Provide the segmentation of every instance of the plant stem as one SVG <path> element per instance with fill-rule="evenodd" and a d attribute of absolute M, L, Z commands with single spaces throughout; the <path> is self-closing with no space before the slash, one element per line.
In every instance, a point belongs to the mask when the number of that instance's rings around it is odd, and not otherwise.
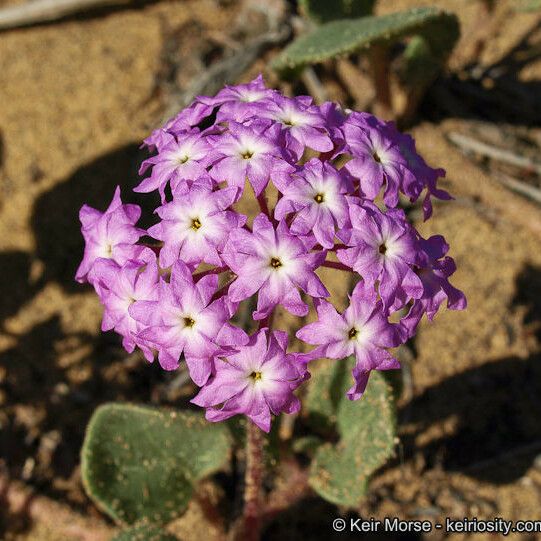
<path fill-rule="evenodd" d="M 220 274 L 225 272 L 229 270 L 229 268 L 225 266 L 223 267 L 217 267 L 196 273 L 193 275 L 194 281 L 197 281 L 205 276 L 212 274 Z"/>
<path fill-rule="evenodd" d="M 351 268 L 343 264 L 338 262 L 328 261 L 324 261 L 321 266 L 331 268 L 348 272 L 352 272 Z"/>
<path fill-rule="evenodd" d="M 261 523 L 261 519 L 263 510 L 262 491 L 262 486 L 264 470 L 264 458 L 263 453 L 264 439 L 264 435 L 261 429 L 252 422 L 248 422 L 246 440 L 246 461 L 245 484 L 242 537 L 243 541 L 259 541 L 260 537 Z"/>
<path fill-rule="evenodd" d="M 259 195 L 257 196 L 257 200 L 259 204 L 261 212 L 263 212 L 267 217 L 271 218 L 270 212 L 268 206 L 265 191 L 264 191 Z"/>

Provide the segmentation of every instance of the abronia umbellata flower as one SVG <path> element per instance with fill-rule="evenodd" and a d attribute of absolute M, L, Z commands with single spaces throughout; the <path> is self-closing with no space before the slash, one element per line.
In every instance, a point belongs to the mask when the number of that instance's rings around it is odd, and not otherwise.
<path fill-rule="evenodd" d="M 349 399 L 361 398 L 372 371 L 399 368 L 391 350 L 413 336 L 424 314 L 431 320 L 445 301 L 449 309 L 465 309 L 466 297 L 448 282 L 456 267 L 442 236 L 423 239 L 398 205 L 401 194 L 413 203 L 420 198 L 426 220 L 432 213 L 431 197 L 450 199 L 450 195 L 436 185 L 444 170 L 430 167 L 416 151 L 414 140 L 394 126 L 367 113 L 347 112 L 330 102 L 317 107 L 307 95 L 291 98 L 266 87 L 260 76 L 249 83 L 226 87 L 214 97 L 200 97 L 143 141 L 151 154 L 139 171 L 146 176 L 135 190 L 141 192 L 159 191 L 162 204 L 155 210 L 156 223 L 146 230 L 137 226 L 142 210 L 136 205 L 122 203 L 119 189 L 105 213 L 85 205 L 79 212 L 86 249 L 75 279 L 92 283 L 105 307 L 102 329 L 119 333 L 128 352 L 139 346 L 150 361 L 155 353 L 163 369 L 176 370 L 183 359 L 199 392 L 192 402 L 206 409 L 207 420 L 218 421 L 242 413 L 267 432 L 273 415 L 296 412 L 301 405 L 293 391 L 309 377 L 307 369 L 310 361 L 324 356 L 338 363 L 348 355 L 356 358 Z M 289 351 L 287 333 L 271 328 L 274 312 L 282 307 L 295 316 L 306 317 L 312 304 L 317 316 L 288 333 L 316 347 L 305 354 Z M 323 266 L 357 278 L 346 309 L 339 313 L 317 270 Z M 250 337 L 234 323 L 240 306 L 255 296 L 257 308 L 251 316 L 260 326 Z M 243 201 L 250 198 L 259 211 L 246 217 Z M 146 236 L 155 240 L 145 245 Z"/>

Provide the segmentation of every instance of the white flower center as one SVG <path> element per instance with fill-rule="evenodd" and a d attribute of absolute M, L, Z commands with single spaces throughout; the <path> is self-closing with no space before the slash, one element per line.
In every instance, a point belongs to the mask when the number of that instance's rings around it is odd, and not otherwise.
<path fill-rule="evenodd" d="M 302 111 L 298 111 L 291 107 L 287 107 L 274 117 L 284 125 L 288 127 L 300 126 L 305 125 L 307 121 L 307 117 Z"/>
<path fill-rule="evenodd" d="M 110 242 L 105 242 L 105 243 L 101 245 L 100 253 L 99 257 L 101 257 L 109 259 L 113 258 L 113 244 Z"/>
<path fill-rule="evenodd" d="M 390 162 L 389 158 L 389 154 L 387 150 L 386 149 L 382 147 L 378 148 L 374 146 L 371 149 L 372 157 L 375 162 L 382 165 L 383 166 L 389 163 Z"/>
<path fill-rule="evenodd" d="M 255 90 L 245 90 L 240 93 L 240 101 L 249 103 L 257 101 L 262 98 L 264 97 L 264 92 Z"/>
<path fill-rule="evenodd" d="M 377 246 L 377 250 L 379 254 L 382 258 L 389 258 L 400 254 L 401 250 L 400 249 L 400 244 L 396 242 L 396 239 L 390 238 L 381 238 Z"/>

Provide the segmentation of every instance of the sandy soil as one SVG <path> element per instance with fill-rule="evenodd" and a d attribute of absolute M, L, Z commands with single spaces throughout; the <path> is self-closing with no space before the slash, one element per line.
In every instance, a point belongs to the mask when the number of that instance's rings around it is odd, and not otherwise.
<path fill-rule="evenodd" d="M 18 479 L 69 514 L 79 526 L 70 532 L 53 521 L 43 521 L 39 513 L 30 521 L 15 520 L 22 502 L 13 500 L 0 520 L 0 534 L 7 539 L 81 540 L 105 538 L 111 527 L 84 496 L 79 481 L 78 454 L 85 424 L 97 403 L 116 398 L 170 404 L 176 397 L 161 391 L 170 378 L 137 357 L 124 355 L 115 337 L 99 334 L 101 310 L 94 292 L 73 283 L 72 277 L 82 250 L 76 213 L 84 201 L 104 209 L 117 183 L 127 188 L 135 183 L 137 166 L 143 156 L 137 146 L 159 121 L 167 93 L 163 90 L 172 53 L 180 55 L 179 81 L 195 71 L 194 54 L 212 55 L 238 17 L 234 2 L 184 0 L 140 5 L 135 9 L 109 10 L 48 25 L 1 33 L 0 38 L 0 433 L 0 461 L 5 481 Z M 450 131 L 467 130 L 471 118 L 421 122 L 412 129 L 429 164 L 447 167 L 448 176 L 443 184 L 459 199 L 436 208 L 434 220 L 418 226 L 423 234 L 444 233 L 459 268 L 453 283 L 467 293 L 470 308 L 464 313 L 441 313 L 433 325 L 423 324 L 415 343 L 408 384 L 400 403 L 400 440 L 396 458 L 377 475 L 359 512 L 372 516 L 439 517 L 446 515 L 538 519 L 541 502 L 541 357 L 539 351 L 541 311 L 541 254 L 538 235 L 503 212 L 495 211 L 485 194 L 491 174 L 449 144 L 444 136 Z M 480 54 L 479 62 L 488 67 L 504 58 L 540 18 L 534 14 L 510 14 L 501 5 L 482 31 L 491 37 Z M 466 31 L 449 65 L 455 73 L 471 64 L 475 42 L 471 35 L 479 24 L 480 6 L 465 0 L 439 1 L 383 0 L 378 9 L 384 12 L 407 6 L 436 3 L 457 12 Z M 293 509 L 280 520 L 287 526 L 271 539 L 331 539 L 329 521 L 338 511 L 318 500 L 308 500 L 312 514 Z M 212 532 L 196 502 L 177 526 L 185 540 L 199 532 L 207 538 L 220 539 L 219 531 Z M 541 64 L 536 55 L 516 75 L 520 81 L 537 83 L 541 75 Z M 258 63 L 243 79 L 247 79 L 264 64 Z M 342 289 L 336 277 L 330 288 Z"/>

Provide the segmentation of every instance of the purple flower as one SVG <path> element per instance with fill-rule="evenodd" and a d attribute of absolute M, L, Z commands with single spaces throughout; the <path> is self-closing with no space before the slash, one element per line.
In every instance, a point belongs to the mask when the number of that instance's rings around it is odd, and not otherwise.
<path fill-rule="evenodd" d="M 156 211 L 161 220 L 158 224 L 151 227 L 148 231 L 151 236 L 165 242 L 160 252 L 160 265 L 166 269 L 179 259 L 188 265 L 196 265 L 203 261 L 215 265 L 222 265 L 219 253 L 223 247 L 231 230 L 240 227 L 245 223 L 246 217 L 227 209 L 237 200 L 240 190 L 234 187 L 213 191 L 207 187 L 195 184 L 188 191 L 173 194 L 173 201 L 160 207 Z"/>
<path fill-rule="evenodd" d="M 328 249 L 334 246 L 335 227 L 342 228 L 349 222 L 348 209 L 348 204 L 345 194 L 353 189 L 349 177 L 332 166 L 317 159 L 312 159 L 301 168 L 299 172 L 293 175 L 293 181 L 285 183 L 280 179 L 275 179 L 274 183 L 283 195 L 276 206 L 274 214 L 275 218 L 280 220 L 290 213 L 296 213 L 290 227 L 291 232 L 296 235 L 306 235 L 312 231 L 321 246 Z"/>
<path fill-rule="evenodd" d="M 158 299 L 158 268 L 155 260 L 147 263 L 139 261 L 129 261 L 120 267 L 111 260 L 101 259 L 95 263 L 94 272 L 96 280 L 99 284 L 98 293 L 104 308 L 102 331 L 114 330 L 123 337 L 122 345 L 128 352 L 132 353 L 136 345 L 142 349 L 147 359 L 151 361 L 153 357 L 153 353 L 147 345 L 136 338 L 141 326 L 129 313 L 130 306 L 136 301 L 153 301 Z"/>
<path fill-rule="evenodd" d="M 407 163 L 401 153 L 396 138 L 391 137 L 391 133 L 382 122 L 368 114 L 351 114 L 342 127 L 346 143 L 346 150 L 350 152 L 353 157 L 344 167 L 355 177 L 359 179 L 361 194 L 372 201 L 376 198 L 385 182 L 384 202 L 387 206 L 396 207 L 398 200 L 398 194 L 405 167 Z"/>
<path fill-rule="evenodd" d="M 158 128 L 153 131 L 150 136 L 143 140 L 143 143 L 140 148 L 147 148 L 149 151 L 154 152 L 166 145 L 173 138 L 172 134 L 162 127 L 163 128 Z"/>
<path fill-rule="evenodd" d="M 243 229 L 233 230 L 221 256 L 226 263 L 239 277 L 229 286 L 228 295 L 233 302 L 239 302 L 258 292 L 257 310 L 252 315 L 257 320 L 266 318 L 278 304 L 282 305 L 292 314 L 302 316 L 308 314 L 308 307 L 301 299 L 298 288 L 315 297 L 327 297 L 329 293 L 314 272 L 327 256 L 325 251 L 309 253 L 303 243 L 288 231 L 286 224 L 282 221 L 275 230 L 267 216 L 260 214 L 253 221 L 253 234 Z"/>
<path fill-rule="evenodd" d="M 151 175 L 140 183 L 133 191 L 148 192 L 158 189 L 162 197 L 162 202 L 165 201 L 165 188 L 169 182 L 174 192 L 181 183 L 207 176 L 207 167 L 209 163 L 209 155 L 210 145 L 203 135 L 196 131 L 180 133 L 177 137 L 170 135 L 164 135 L 162 140 L 158 145 L 158 153 L 142 163 L 139 173 L 143 174 L 152 166 Z"/>
<path fill-rule="evenodd" d="M 457 289 L 449 283 L 448 279 L 456 270 L 455 261 L 450 257 L 444 257 L 450 248 L 443 237 L 439 235 L 435 235 L 426 240 L 420 239 L 420 247 L 426 255 L 426 264 L 421 268 L 416 269 L 423 286 L 423 294 L 414 301 L 407 316 L 401 320 L 401 324 L 409 336 L 413 335 L 420 320 L 425 312 L 430 322 L 434 318 L 441 304 L 447 299 L 447 308 L 454 310 L 464 310 L 467 306 L 467 302 L 463 292 Z"/>
<path fill-rule="evenodd" d="M 335 140 L 335 138 L 340 138 L 341 134 L 339 131 L 335 131 L 335 129 L 341 127 L 346 119 L 347 118 L 341 108 L 337 103 L 331 102 L 326 102 L 319 106 L 320 111 L 323 116 L 325 120 L 326 129 L 333 135 L 332 139 Z"/>
<path fill-rule="evenodd" d="M 402 211 L 390 209 L 386 214 L 373 205 L 366 203 L 364 207 L 353 203 L 349 208 L 352 228 L 338 231 L 337 235 L 349 248 L 336 251 L 340 261 L 360 274 L 367 283 L 372 286 L 379 280 L 379 293 L 386 308 L 392 304 L 400 287 L 413 298 L 419 298 L 423 290 L 421 281 L 412 269 L 413 265 L 418 263 L 419 251 L 415 237 Z"/>
<path fill-rule="evenodd" d="M 291 167 L 281 159 L 282 152 L 275 141 L 277 130 L 268 123 L 259 122 L 248 127 L 232 121 L 229 124 L 229 131 L 219 136 L 212 136 L 213 146 L 213 151 L 212 155 L 215 162 L 210 172 L 211 177 L 218 183 L 226 181 L 228 185 L 243 189 L 247 178 L 258 196 L 265 188 L 272 174 L 284 174 Z"/>
<path fill-rule="evenodd" d="M 146 259 L 152 255 L 148 248 L 136 244 L 139 239 L 145 232 L 135 226 L 142 212 L 139 206 L 131 204 L 122 204 L 119 187 L 117 187 L 113 198 L 105 213 L 91 207 L 84 205 L 80 210 L 79 216 L 82 226 L 81 230 L 85 241 L 85 246 L 83 259 L 76 272 L 75 280 L 82 283 L 87 282 L 94 283 L 91 273 L 94 263 L 99 259 L 109 259 L 121 266 L 129 260 Z"/>
<path fill-rule="evenodd" d="M 186 132 L 199 125 L 213 113 L 213 106 L 203 103 L 197 99 L 193 104 L 181 111 L 166 123 L 163 129 L 174 135 L 178 135 Z M 147 146 L 152 147 L 153 139 L 151 138 L 144 140 Z"/>
<path fill-rule="evenodd" d="M 445 176 L 445 171 L 442 169 L 435 170 L 427 166 L 422 173 L 418 172 L 419 178 L 424 178 L 427 191 L 422 205 L 425 221 L 431 217 L 433 210 L 431 196 L 441 200 L 450 200 L 454 199 L 448 192 L 437 187 L 437 179 L 441 176 Z"/>
<path fill-rule="evenodd" d="M 268 118 L 281 124 L 286 136 L 286 143 L 288 147 L 295 155 L 297 160 L 301 158 L 306 146 L 321 152 L 328 152 L 333 150 L 334 146 L 327 132 L 325 119 L 318 107 L 311 105 L 311 98 L 305 99 L 298 97 L 293 99 L 278 95 L 268 104 L 261 108 L 260 114 L 261 118 Z"/>
<path fill-rule="evenodd" d="M 402 134 L 392 125 L 401 152 L 407 162 L 401 182 L 401 190 L 412 202 L 418 199 L 422 191 L 426 188 L 427 192 L 423 201 L 424 219 L 426 220 L 432 215 L 432 204 L 430 198 L 432 196 L 442 200 L 448 200 L 452 199 L 449 193 L 444 190 L 436 188 L 437 178 L 445 176 L 445 170 L 440 168 L 436 169 L 429 167 L 423 159 L 417 152 L 414 139 L 409 134 Z"/>
<path fill-rule="evenodd" d="M 264 431 L 270 432 L 271 414 L 277 415 L 282 412 L 291 413 L 300 410 L 300 403 L 293 391 L 307 376 L 301 365 L 295 362 L 293 355 L 286 354 L 287 342 L 287 333 L 274 331 L 267 340 L 268 330 L 262 329 L 252 336 L 247 344 L 238 348 L 238 351 L 216 359 L 215 364 L 215 375 L 191 402 L 206 408 L 206 418 L 214 422 L 224 420 L 238 414 L 245 415 Z"/>
<path fill-rule="evenodd" d="M 312 358 L 319 356 L 335 359 L 341 359 L 355 354 L 356 362 L 353 372 L 355 384 L 348 392 L 348 396 L 352 401 L 360 398 L 366 387 L 371 370 L 386 370 L 400 367 L 399 362 L 385 349 L 399 345 L 402 341 L 398 327 L 390 323 L 384 315 L 382 303 L 378 301 L 375 290 L 361 281 L 355 288 L 350 298 L 350 304 L 343 314 L 339 314 L 331 304 L 323 300 L 315 301 L 318 318 L 317 322 L 308 324 L 297 332 L 296 336 L 305 342 L 319 346 L 312 354 Z"/>
<path fill-rule="evenodd" d="M 216 275 L 205 275 L 196 284 L 187 266 L 179 260 L 173 266 L 169 283 L 161 280 L 159 290 L 159 297 L 157 301 L 137 301 L 129 307 L 129 314 L 144 326 L 138 337 L 145 343 L 158 350 L 158 358 L 161 366 L 166 370 L 173 370 L 178 367 L 181 354 L 183 353 L 192 379 L 198 385 L 204 385 L 212 372 L 214 356 L 225 346 L 242 342 L 244 333 L 227 323 L 233 314 L 232 306 L 226 297 L 213 298 L 217 290 L 218 280 Z"/>
<path fill-rule="evenodd" d="M 217 122 L 228 121 L 243 122 L 254 116 L 257 116 L 262 103 L 270 101 L 277 95 L 276 91 L 266 88 L 264 82 L 263 77 L 260 75 L 247 84 L 241 84 L 234 86 L 227 86 L 223 89 L 213 98 L 199 97 L 198 100 L 207 105 L 214 107 L 218 106 L 219 108 L 216 118 Z"/>
<path fill-rule="evenodd" d="M 223 88 L 215 97 L 200 96 L 143 142 L 152 155 L 141 166 L 140 173 L 147 176 L 135 190 L 141 192 L 160 191 L 161 203 L 156 210 L 156 223 L 146 231 L 137 227 L 141 208 L 121 202 L 119 188 L 105 213 L 84 205 L 80 214 L 86 250 L 75 279 L 92 283 L 104 306 L 103 330 L 116 330 L 128 352 L 139 346 L 150 361 L 155 352 L 163 369 L 174 370 L 184 358 L 193 381 L 202 388 L 193 402 L 207 408 L 207 418 L 215 422 L 242 413 L 268 431 L 272 414 L 298 410 L 299 404 L 292 391 L 306 378 L 305 364 L 319 355 L 339 359 L 355 354 L 354 385 L 347 395 L 354 400 L 363 394 L 371 370 L 385 370 L 399 366 L 388 351 L 413 335 L 424 313 L 430 321 L 445 302 L 450 309 L 465 309 L 465 295 L 448 282 L 456 268 L 443 237 L 437 236 L 424 240 L 397 207 L 401 193 L 413 202 L 422 197 L 425 220 L 432 212 L 431 197 L 451 198 L 436 185 L 444 170 L 429 167 L 416 150 L 414 139 L 370 114 L 347 111 L 331 101 L 317 107 L 310 96 L 289 97 L 267 88 L 261 76 L 247 83 Z M 296 336 L 316 347 L 309 353 L 287 352 L 287 337 L 283 332 L 266 329 L 279 305 L 295 316 L 307 316 L 309 307 L 301 292 L 312 298 L 319 320 L 303 327 Z M 341 315 L 325 298 L 330 295 L 315 271 L 321 266 L 358 274 L 362 281 L 352 292 L 349 305 Z M 254 320 L 263 320 L 252 338 L 232 324 L 241 301 L 257 296 L 257 308 L 251 315 Z M 236 212 L 242 201 L 243 208 L 259 208 L 261 212 L 253 220 Z M 143 246 L 141 238 L 150 235 L 160 242 L 151 248 Z M 341 262 L 325 261 L 329 249 Z M 382 195 L 386 210 L 377 206 Z M 273 208 L 274 187 L 279 191 Z"/>

